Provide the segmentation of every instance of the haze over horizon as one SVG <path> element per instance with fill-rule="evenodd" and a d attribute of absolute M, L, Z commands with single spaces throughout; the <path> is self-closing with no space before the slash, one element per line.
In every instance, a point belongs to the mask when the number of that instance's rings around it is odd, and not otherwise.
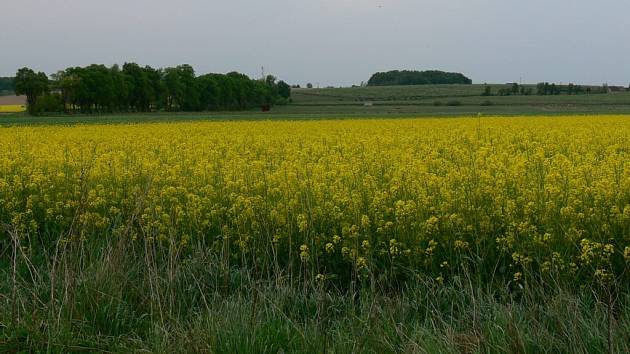
<path fill-rule="evenodd" d="M 595 2 L 562 0 L 517 2 L 513 0 L 446 1 L 430 0 L 270 0 L 259 2 L 241 0 L 223 1 L 181 0 L 176 2 L 163 0 L 112 0 L 105 2 L 89 0 L 19 0 L 2 4 L 4 30 L 0 32 L 1 61 L 0 76 L 13 76 L 17 69 L 25 66 L 51 74 L 66 67 L 131 62 L 159 67 L 190 63 L 198 73 L 238 71 L 257 78 L 263 65 L 266 72 L 292 84 L 307 84 L 345 86 L 367 81 L 373 72 L 399 69 L 422 70 L 435 69 L 462 72 L 476 83 L 498 83 L 518 81 L 533 83 L 543 81 L 588 84 L 628 85 L 630 81 L 630 19 L 627 15 L 630 5 L 625 0 L 606 0 Z"/>

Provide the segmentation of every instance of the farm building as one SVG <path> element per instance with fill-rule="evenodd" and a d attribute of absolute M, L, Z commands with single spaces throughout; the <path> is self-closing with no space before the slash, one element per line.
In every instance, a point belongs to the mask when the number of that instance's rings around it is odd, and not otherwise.
<path fill-rule="evenodd" d="M 19 96 L 11 95 L 9 96 L 0 96 L 0 113 L 16 113 L 26 111 L 26 96 Z"/>

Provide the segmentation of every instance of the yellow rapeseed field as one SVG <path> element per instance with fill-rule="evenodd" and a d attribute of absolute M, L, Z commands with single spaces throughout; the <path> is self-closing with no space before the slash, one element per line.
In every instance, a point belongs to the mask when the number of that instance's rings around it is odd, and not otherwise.
<path fill-rule="evenodd" d="M 630 116 L 592 116 L 588 117 L 535 117 L 363 120 L 161 123 L 157 124 L 18 127 L 0 128 L 0 223 L 16 230 L 21 237 L 38 238 L 51 245 L 61 239 L 70 243 L 110 237 L 162 244 L 188 253 L 201 245 L 210 248 L 219 255 L 231 254 L 234 263 L 251 262 L 270 271 L 299 270 L 300 275 L 321 282 L 344 280 L 350 274 L 359 277 L 378 277 L 380 270 L 413 269 L 441 282 L 470 270 L 517 285 L 531 276 L 547 276 L 605 282 L 628 271 L 630 262 Z"/>
<path fill-rule="evenodd" d="M 26 111 L 26 106 L 22 105 L 0 105 L 0 113 L 18 113 Z"/>

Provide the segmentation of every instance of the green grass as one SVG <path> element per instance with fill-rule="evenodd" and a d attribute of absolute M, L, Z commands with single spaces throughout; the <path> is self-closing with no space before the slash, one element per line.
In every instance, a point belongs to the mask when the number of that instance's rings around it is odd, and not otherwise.
<path fill-rule="evenodd" d="M 368 280 L 355 284 L 350 291 L 322 287 L 311 282 L 302 283 L 278 274 L 270 278 L 258 277 L 248 268 L 226 268 L 225 263 L 200 245 L 193 254 L 186 256 L 172 254 L 166 249 L 139 242 L 110 238 L 99 242 L 61 245 L 51 257 L 28 257 L 28 251 L 15 253 L 9 242 L 2 242 L 3 256 L 0 263 L 0 352 L 119 352 L 316 353 L 589 353 L 628 352 L 630 348 L 630 310 L 627 284 L 620 284 L 613 302 L 598 288 L 588 286 L 581 290 L 554 283 L 525 284 L 525 289 L 490 289 L 471 278 L 458 278 L 443 287 L 419 274 L 411 274 L 416 280 L 394 288 L 384 289 L 376 282 Z M 37 248 L 36 244 L 24 245 Z"/>

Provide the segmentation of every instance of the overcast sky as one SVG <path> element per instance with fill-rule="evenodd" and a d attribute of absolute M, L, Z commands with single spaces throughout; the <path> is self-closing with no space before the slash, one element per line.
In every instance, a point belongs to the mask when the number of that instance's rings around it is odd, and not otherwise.
<path fill-rule="evenodd" d="M 68 67 L 96 63 L 109 65 L 129 61 L 161 67 L 187 63 L 193 65 L 198 73 L 239 71 L 252 76 L 260 76 L 261 67 L 289 83 L 331 85 L 357 84 L 368 79 L 373 72 L 394 69 L 437 69 L 463 72 L 477 83 L 522 81 L 526 83 L 542 81 L 623 84 L 630 84 L 630 0 L 249 0 L 0 0 L 0 76 L 13 75 L 18 67 L 27 66 L 49 73 Z"/>

